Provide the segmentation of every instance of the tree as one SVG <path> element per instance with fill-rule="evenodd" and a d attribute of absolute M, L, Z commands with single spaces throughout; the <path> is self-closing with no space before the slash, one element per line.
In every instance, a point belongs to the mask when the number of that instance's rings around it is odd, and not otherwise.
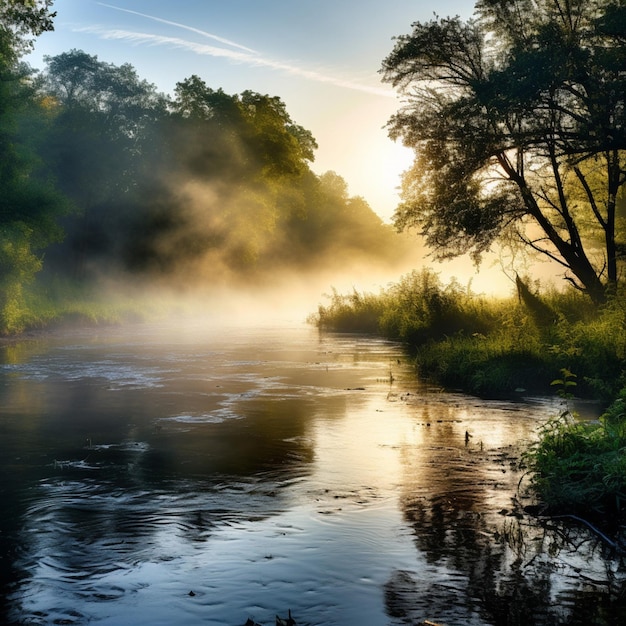
<path fill-rule="evenodd" d="M 54 0 L 0 0 L 0 67 L 4 69 L 13 67 L 20 57 L 31 49 L 33 45 L 33 40 L 43 32 L 53 30 L 53 19 L 57 14 L 50 11 Z"/>
<path fill-rule="evenodd" d="M 144 182 L 148 174 L 154 187 L 156 183 L 152 175 L 156 155 L 162 153 L 162 146 L 156 146 L 159 125 L 167 114 L 167 100 L 153 85 L 139 78 L 134 68 L 128 63 L 117 66 L 103 61 L 80 50 L 71 50 L 53 57 L 44 57 L 48 68 L 36 81 L 41 100 L 49 103 L 51 111 L 47 133 L 40 133 L 38 150 L 42 157 L 43 167 L 57 182 L 59 187 L 81 213 L 80 219 L 68 219 L 64 225 L 67 232 L 66 246 L 53 248 L 48 255 L 48 266 L 57 270 L 71 265 L 76 276 L 86 276 L 85 271 L 94 259 L 111 261 L 127 243 L 130 222 L 138 218 L 146 193 Z"/>
<path fill-rule="evenodd" d="M 52 21 L 55 14 L 50 12 L 51 0 L 0 0 L 0 306 L 0 333 L 19 329 L 21 314 L 24 308 L 23 286 L 32 280 L 41 267 L 40 251 L 61 234 L 55 219 L 66 209 L 64 200 L 49 181 L 36 176 L 37 158 L 20 132 L 22 117 L 41 111 L 31 87 L 29 68 L 20 62 L 20 57 L 32 48 L 34 38 L 43 32 L 53 29 Z"/>
<path fill-rule="evenodd" d="M 219 151 L 206 145 L 202 149 L 209 150 L 208 154 L 218 154 L 223 162 L 224 151 L 234 159 L 243 159 L 248 165 L 248 173 L 270 178 L 278 176 L 303 174 L 308 168 L 308 164 L 314 160 L 314 154 L 317 144 L 310 131 L 294 123 L 281 99 L 248 90 L 239 95 L 228 95 L 221 89 L 213 90 L 199 76 L 194 75 L 176 84 L 175 90 L 176 98 L 173 104 L 174 110 L 189 122 L 197 130 L 200 126 L 206 136 L 210 135 L 213 142 L 219 142 Z"/>
<path fill-rule="evenodd" d="M 403 179 L 402 200 L 394 216 L 397 228 L 418 227 L 439 259 L 470 253 L 477 259 L 498 239 L 512 232 L 527 248 L 546 255 L 566 268 L 564 277 L 600 304 L 617 286 L 623 236 L 617 210 L 619 194 L 626 181 L 625 75 L 626 59 L 626 5 L 620 0 L 478 0 L 474 19 L 465 22 L 456 17 L 413 24 L 413 33 L 398 37 L 392 53 L 383 61 L 382 76 L 405 95 L 405 106 L 389 120 L 389 135 L 415 150 L 415 162 Z"/>

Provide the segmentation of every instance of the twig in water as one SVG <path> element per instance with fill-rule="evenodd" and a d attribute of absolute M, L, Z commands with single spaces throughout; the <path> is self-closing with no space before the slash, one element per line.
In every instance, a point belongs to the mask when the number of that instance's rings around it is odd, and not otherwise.
<path fill-rule="evenodd" d="M 570 514 L 563 514 L 565 515 L 552 516 L 553 519 L 565 518 L 569 518 L 579 522 L 585 525 L 593 532 L 598 536 L 608 545 L 613 549 L 622 554 L 626 553 L 623 548 L 587 520 L 576 515 Z"/>

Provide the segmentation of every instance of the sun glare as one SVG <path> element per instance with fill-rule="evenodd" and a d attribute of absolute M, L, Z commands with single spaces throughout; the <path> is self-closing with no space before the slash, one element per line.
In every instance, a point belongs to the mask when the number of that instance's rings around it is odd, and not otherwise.
<path fill-rule="evenodd" d="M 387 187 L 391 189 L 395 189 L 399 192 L 402 174 L 409 169 L 413 162 L 414 156 L 413 150 L 404 146 L 397 142 L 389 141 L 388 145 L 384 168 L 381 174 L 382 180 Z"/>

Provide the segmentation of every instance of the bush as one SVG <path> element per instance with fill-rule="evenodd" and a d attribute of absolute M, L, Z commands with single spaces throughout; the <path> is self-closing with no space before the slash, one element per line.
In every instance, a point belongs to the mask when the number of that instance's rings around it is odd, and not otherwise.
<path fill-rule="evenodd" d="M 626 419 L 625 415 L 626 388 L 598 422 L 582 422 L 567 409 L 542 427 L 538 441 L 526 454 L 528 466 L 532 474 L 531 486 L 538 497 L 552 512 L 569 511 L 620 518 L 624 515 L 626 500 Z"/>

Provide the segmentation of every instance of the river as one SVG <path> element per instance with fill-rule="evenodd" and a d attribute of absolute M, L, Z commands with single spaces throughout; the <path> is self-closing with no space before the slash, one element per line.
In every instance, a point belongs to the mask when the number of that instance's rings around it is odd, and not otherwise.
<path fill-rule="evenodd" d="M 519 467 L 519 450 L 534 438 L 538 426 L 560 408 L 554 399 L 528 398 L 514 402 L 487 401 L 439 390 L 418 381 L 402 346 L 380 339 L 325 333 L 298 322 L 250 327 L 187 320 L 177 326 L 148 324 L 122 328 L 68 330 L 3 346 L 0 352 L 0 492 L 2 496 L 0 596 L 6 624 L 190 625 L 205 624 L 236 626 L 249 620 L 269 626 L 290 610 L 298 625 L 414 625 L 425 619 L 448 625 L 619 624 L 625 612 L 623 563 L 585 530 L 518 514 L 528 479 Z"/>

